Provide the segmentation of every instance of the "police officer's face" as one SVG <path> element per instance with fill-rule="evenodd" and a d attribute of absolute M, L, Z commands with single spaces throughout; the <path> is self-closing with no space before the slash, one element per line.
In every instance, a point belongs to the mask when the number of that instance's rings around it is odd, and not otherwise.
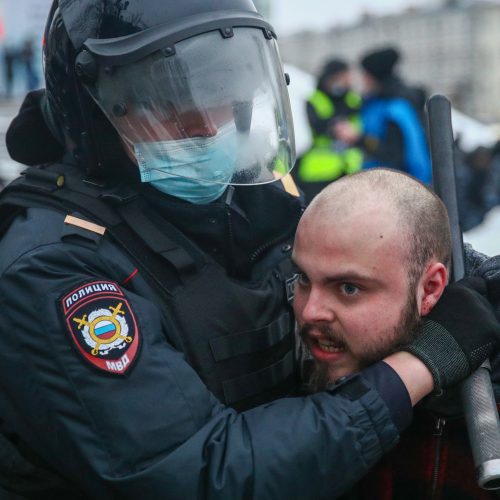
<path fill-rule="evenodd" d="M 122 136 L 127 138 L 123 143 L 128 155 L 134 160 L 133 143 L 148 143 L 183 140 L 200 137 L 212 137 L 216 136 L 220 128 L 233 119 L 233 111 L 230 105 L 212 109 L 193 109 L 180 112 L 166 105 L 162 107 L 150 105 L 144 108 L 131 108 L 128 112 L 120 121 L 120 132 Z"/>
<path fill-rule="evenodd" d="M 334 87 L 339 87 L 343 88 L 348 89 L 352 87 L 352 78 L 350 70 L 346 70 L 335 74 L 328 78 L 326 82 L 326 87 L 329 88 Z"/>
<path fill-rule="evenodd" d="M 379 206 L 371 210 L 349 208 L 337 217 L 325 218 L 306 212 L 299 226 L 295 243 L 293 257 L 301 272 L 295 288 L 294 309 L 302 337 L 308 346 L 318 366 L 327 374 L 330 381 L 355 372 L 392 352 L 408 341 L 419 320 L 419 307 L 416 302 L 423 295 L 417 289 L 409 290 L 408 267 L 403 238 L 393 213 Z"/>

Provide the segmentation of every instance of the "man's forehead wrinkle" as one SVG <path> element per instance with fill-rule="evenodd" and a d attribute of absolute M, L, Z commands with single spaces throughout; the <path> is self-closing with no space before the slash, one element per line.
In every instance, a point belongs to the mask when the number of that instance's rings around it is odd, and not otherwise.
<path fill-rule="evenodd" d="M 318 196 L 316 202 L 313 206 L 314 211 L 319 215 L 326 218 L 345 216 L 350 214 L 357 207 L 362 207 L 363 209 L 380 208 L 384 205 L 387 205 L 391 198 L 386 196 L 382 196 L 379 190 L 367 182 L 357 180 L 356 182 L 342 182 L 334 183 Z"/>
<path fill-rule="evenodd" d="M 370 283 L 377 283 L 380 281 L 376 274 L 371 275 L 365 271 L 365 272 L 352 269 L 340 270 L 332 269 L 323 277 L 322 282 L 326 284 L 333 283 L 350 282 L 350 281 Z"/>
<path fill-rule="evenodd" d="M 334 227 L 341 231 L 345 234 L 349 224 L 366 225 L 370 228 L 370 224 L 377 224 L 383 227 L 387 227 L 392 226 L 391 221 L 395 222 L 399 222 L 399 214 L 394 203 L 383 197 L 378 197 L 373 193 L 367 191 L 357 195 L 353 193 L 343 193 L 338 196 L 329 197 L 322 200 L 305 213 L 305 222 L 313 226 L 318 230 L 323 229 L 327 230 Z"/>
<path fill-rule="evenodd" d="M 344 177 L 328 186 L 314 199 L 305 215 L 310 216 L 312 222 L 308 225 L 314 238 L 317 233 L 325 233 L 337 227 L 342 228 L 336 225 L 339 221 L 349 224 L 353 217 L 358 216 L 373 220 L 373 225 L 380 223 L 381 227 L 392 227 L 393 231 L 397 228 L 397 238 L 402 246 L 406 246 L 408 251 L 412 246 L 413 234 L 421 224 L 421 213 L 425 214 L 434 201 L 433 194 L 410 177 L 395 171 L 375 169 Z M 381 218 L 376 215 L 386 215 L 389 224 L 383 226 Z"/>
<path fill-rule="evenodd" d="M 388 199 L 395 203 L 404 203 L 413 192 L 422 193 L 422 186 L 416 185 L 414 180 L 399 172 L 375 169 L 377 170 L 366 170 L 354 175 L 345 177 L 329 185 L 314 201 L 325 203 L 333 202 L 337 199 L 340 202 L 354 201 L 368 197 L 378 199 Z"/>

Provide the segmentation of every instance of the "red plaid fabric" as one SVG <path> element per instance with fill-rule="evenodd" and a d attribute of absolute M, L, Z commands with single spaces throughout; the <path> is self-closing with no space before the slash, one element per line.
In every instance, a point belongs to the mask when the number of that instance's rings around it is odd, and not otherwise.
<path fill-rule="evenodd" d="M 358 485 L 356 500 L 488 500 L 500 497 L 493 492 L 486 491 L 478 487 L 464 419 L 460 418 L 448 418 L 443 427 L 441 422 L 427 411 L 416 411 L 412 425 L 402 436 L 399 445 L 389 454 L 382 459 Z"/>

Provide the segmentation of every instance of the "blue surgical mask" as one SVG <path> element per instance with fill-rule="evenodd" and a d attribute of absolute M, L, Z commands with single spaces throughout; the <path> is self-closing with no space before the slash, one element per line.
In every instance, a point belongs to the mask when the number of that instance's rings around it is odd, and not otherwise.
<path fill-rule="evenodd" d="M 134 150 L 138 163 L 142 182 L 147 182 L 162 192 L 195 204 L 207 204 L 219 198 L 226 189 L 233 175 L 238 153 L 238 134 L 235 124 L 232 122 L 220 128 L 215 136 L 207 138 L 201 137 L 172 141 L 141 143 L 134 144 Z"/>

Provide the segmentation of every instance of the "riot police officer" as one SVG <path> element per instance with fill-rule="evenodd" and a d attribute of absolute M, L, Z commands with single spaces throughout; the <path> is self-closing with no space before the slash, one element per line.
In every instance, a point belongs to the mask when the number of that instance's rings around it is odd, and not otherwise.
<path fill-rule="evenodd" d="M 291 302 L 295 272 L 290 261 L 291 244 L 303 204 L 286 176 L 294 160 L 293 131 L 284 76 L 272 27 L 258 15 L 250 0 L 121 1 L 55 0 L 49 13 L 44 46 L 46 91 L 30 97 L 8 134 L 10 153 L 32 167 L 3 191 L 0 202 L 3 237 L 0 241 L 0 437 L 0 482 L 5 491 L 32 498 L 315 498 L 339 496 L 392 446 L 411 417 L 411 406 L 426 394 L 461 379 L 482 360 L 468 354 L 479 349 L 484 357 L 496 343 L 497 323 L 481 296 L 472 290 L 454 293 L 442 307 L 467 309 L 477 332 L 471 341 L 460 327 L 449 327 L 452 344 L 463 353 L 458 373 L 447 358 L 441 374 L 442 344 L 424 347 L 426 364 L 407 352 L 398 353 L 318 395 L 294 398 L 297 382 Z"/>
<path fill-rule="evenodd" d="M 351 69 L 345 60 L 339 59 L 332 59 L 325 64 L 319 77 L 317 87 L 307 101 L 306 109 L 313 140 L 311 147 L 300 159 L 292 174 L 303 192 L 308 202 L 326 186 L 344 175 L 355 173 L 361 169 L 363 161 L 362 151 L 338 140 L 334 132 L 334 125 L 340 120 L 347 120 L 356 130 L 361 131 L 360 113 L 362 101 L 361 96 L 352 90 L 352 82 Z"/>

